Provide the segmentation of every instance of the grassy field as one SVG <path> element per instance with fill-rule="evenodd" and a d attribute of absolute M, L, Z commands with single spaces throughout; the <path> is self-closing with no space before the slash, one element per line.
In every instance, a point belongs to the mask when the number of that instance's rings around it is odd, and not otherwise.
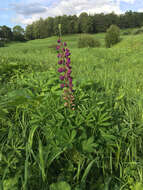
<path fill-rule="evenodd" d="M 143 135 L 143 35 L 135 35 L 121 36 L 121 42 L 111 48 L 105 48 L 104 41 L 104 33 L 92 35 L 101 42 L 101 47 L 95 48 L 78 48 L 77 42 L 80 35 L 71 35 L 63 37 L 63 41 L 66 41 L 71 52 L 73 84 L 74 82 L 75 111 L 65 108 L 59 81 L 57 53 L 55 49 L 57 42 L 57 37 L 30 41 L 25 43 L 12 43 L 3 48 L 0 48 L 0 142 L 0 190 L 85 190 L 143 190 L 143 151 L 142 147 Z"/>

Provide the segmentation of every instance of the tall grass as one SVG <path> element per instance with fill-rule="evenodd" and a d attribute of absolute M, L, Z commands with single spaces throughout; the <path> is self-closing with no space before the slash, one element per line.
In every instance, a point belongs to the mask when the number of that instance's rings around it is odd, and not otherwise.
<path fill-rule="evenodd" d="M 142 187 L 143 175 L 143 154 L 142 150 L 143 132 L 143 70 L 142 47 L 143 36 L 141 35 L 124 37 L 120 43 L 109 49 L 105 49 L 103 41 L 104 33 L 96 36 L 101 42 L 102 46 L 99 48 L 85 48 L 79 49 L 77 46 L 78 35 L 66 36 L 64 38 L 67 42 L 72 54 L 72 61 L 75 92 L 75 111 L 66 109 L 63 103 L 62 94 L 59 78 L 57 74 L 57 51 L 53 48 L 56 41 L 56 37 L 49 38 L 44 40 L 35 40 L 24 43 L 10 44 L 9 46 L 0 49 L 0 110 L 0 188 L 6 190 L 48 190 L 61 189 L 70 190 L 86 190 L 87 188 L 91 190 L 116 190 L 114 189 L 135 190 Z"/>

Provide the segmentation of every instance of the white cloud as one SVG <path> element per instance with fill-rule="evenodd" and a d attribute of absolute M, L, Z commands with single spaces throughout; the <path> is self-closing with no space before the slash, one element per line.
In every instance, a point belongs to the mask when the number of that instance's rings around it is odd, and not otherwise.
<path fill-rule="evenodd" d="M 142 9 L 138 9 L 138 12 L 143 12 L 143 7 Z"/>
<path fill-rule="evenodd" d="M 45 18 L 49 16 L 56 16 L 65 14 L 67 15 L 71 15 L 75 14 L 78 15 L 82 12 L 86 12 L 91 14 L 104 12 L 102 13 L 109 13 L 114 11 L 115 13 L 120 14 L 121 12 L 120 8 L 119 3 L 120 0 L 49 0 L 50 1 L 44 0 L 25 0 L 25 3 L 23 7 L 23 3 L 16 3 L 14 9 L 16 13 L 16 18 L 13 18 L 12 21 L 18 24 L 29 24 L 36 20 L 40 18 L 40 17 Z M 121 0 L 122 1 L 126 1 L 131 2 L 134 0 Z M 35 1 L 35 5 L 34 7 L 34 3 Z"/>
<path fill-rule="evenodd" d="M 136 0 L 119 0 L 120 2 L 124 2 L 133 4 L 135 1 Z"/>

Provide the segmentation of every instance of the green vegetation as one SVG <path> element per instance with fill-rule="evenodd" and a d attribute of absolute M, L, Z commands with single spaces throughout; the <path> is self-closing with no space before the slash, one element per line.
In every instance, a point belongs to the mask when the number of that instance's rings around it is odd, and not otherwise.
<path fill-rule="evenodd" d="M 40 18 L 40 19 L 27 26 L 25 32 L 25 36 L 27 40 L 36 39 L 40 39 L 59 34 L 58 33 L 58 24 L 61 24 L 62 26 L 61 30 L 63 35 L 68 34 L 84 33 L 88 33 L 92 34 L 104 32 L 112 25 L 117 25 L 119 28 L 124 29 L 140 28 L 143 24 L 142 19 L 143 21 L 143 13 L 141 12 L 136 12 L 128 11 L 123 14 L 117 15 L 114 13 L 104 14 L 104 13 L 89 15 L 85 12 L 82 12 L 79 16 L 75 15 L 66 15 L 53 17 L 49 17 L 45 19 Z"/>
<path fill-rule="evenodd" d="M 67 15 L 52 17 L 45 18 L 45 19 L 41 18 L 26 26 L 25 31 L 21 26 L 17 25 L 12 28 L 10 28 L 4 25 L 0 27 L 0 38 L 4 38 L 8 41 L 20 41 L 22 42 L 26 40 L 41 39 L 42 39 L 56 35 L 60 34 L 59 33 L 58 25 L 61 24 L 61 29 L 62 35 L 71 34 L 75 34 L 88 33 L 93 34 L 97 33 L 106 32 L 108 28 L 112 25 L 117 25 L 120 29 L 124 30 L 128 30 L 128 32 L 125 32 L 125 36 L 129 34 L 129 29 L 137 28 L 137 30 L 141 30 L 140 29 L 143 25 L 143 12 L 137 12 L 127 11 L 123 14 L 117 15 L 113 12 L 108 14 L 101 13 L 99 14 L 94 14 L 90 15 L 85 12 L 81 12 L 79 16 L 75 15 Z"/>
<path fill-rule="evenodd" d="M 5 45 L 4 41 L 0 41 L 0 47 L 4 47 Z"/>
<path fill-rule="evenodd" d="M 96 40 L 92 35 L 87 34 L 83 34 L 82 36 L 81 34 L 78 40 L 78 46 L 79 48 L 90 47 L 100 47 L 100 42 L 97 38 Z"/>
<path fill-rule="evenodd" d="M 53 37 L 45 39 L 34 40 L 24 43 L 14 43 L 4 48 L 0 48 L 0 137 L 0 189 L 9 190 L 71 190 L 136 190 L 143 190 L 143 149 L 142 149 L 143 137 L 143 35 L 134 35 L 122 36 L 122 41 L 109 49 L 105 48 L 104 40 L 105 34 L 104 33 L 91 36 L 100 41 L 101 46 L 97 48 L 78 48 L 78 43 L 79 35 L 69 35 L 63 37 L 63 41 L 66 41 L 71 52 L 72 75 L 74 84 L 75 110 L 68 109 L 64 106 L 60 86 L 59 74 L 57 73 L 58 65 L 57 53 L 54 48 L 58 37 Z"/>
<path fill-rule="evenodd" d="M 133 33 L 134 35 L 141 34 L 143 33 L 143 27 L 139 28 L 133 31 Z"/>
<path fill-rule="evenodd" d="M 108 29 L 106 33 L 105 40 L 106 47 L 110 48 L 113 44 L 114 45 L 120 41 L 120 31 L 119 27 L 115 25 L 111 25 L 109 29 Z"/>

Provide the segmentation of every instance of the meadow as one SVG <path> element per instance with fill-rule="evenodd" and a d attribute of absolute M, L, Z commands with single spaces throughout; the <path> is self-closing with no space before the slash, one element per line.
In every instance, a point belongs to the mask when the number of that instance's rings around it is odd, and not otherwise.
<path fill-rule="evenodd" d="M 55 48 L 57 44 L 57 36 L 44 39 L 34 40 L 23 43 L 10 43 L 5 47 L 0 49 L 0 158 L 0 190 L 88 190 L 143 190 L 143 147 L 142 149 L 143 138 L 143 35 L 133 35 L 121 36 L 122 40 L 111 48 L 105 48 L 104 39 L 105 33 L 92 35 L 101 42 L 101 47 L 95 48 L 77 48 L 77 41 L 80 35 L 68 35 L 61 38 L 66 42 L 71 52 L 71 60 L 75 102 L 75 110 L 68 109 L 64 106 L 60 84 L 59 75 L 57 71 L 58 65 L 57 52 Z"/>

